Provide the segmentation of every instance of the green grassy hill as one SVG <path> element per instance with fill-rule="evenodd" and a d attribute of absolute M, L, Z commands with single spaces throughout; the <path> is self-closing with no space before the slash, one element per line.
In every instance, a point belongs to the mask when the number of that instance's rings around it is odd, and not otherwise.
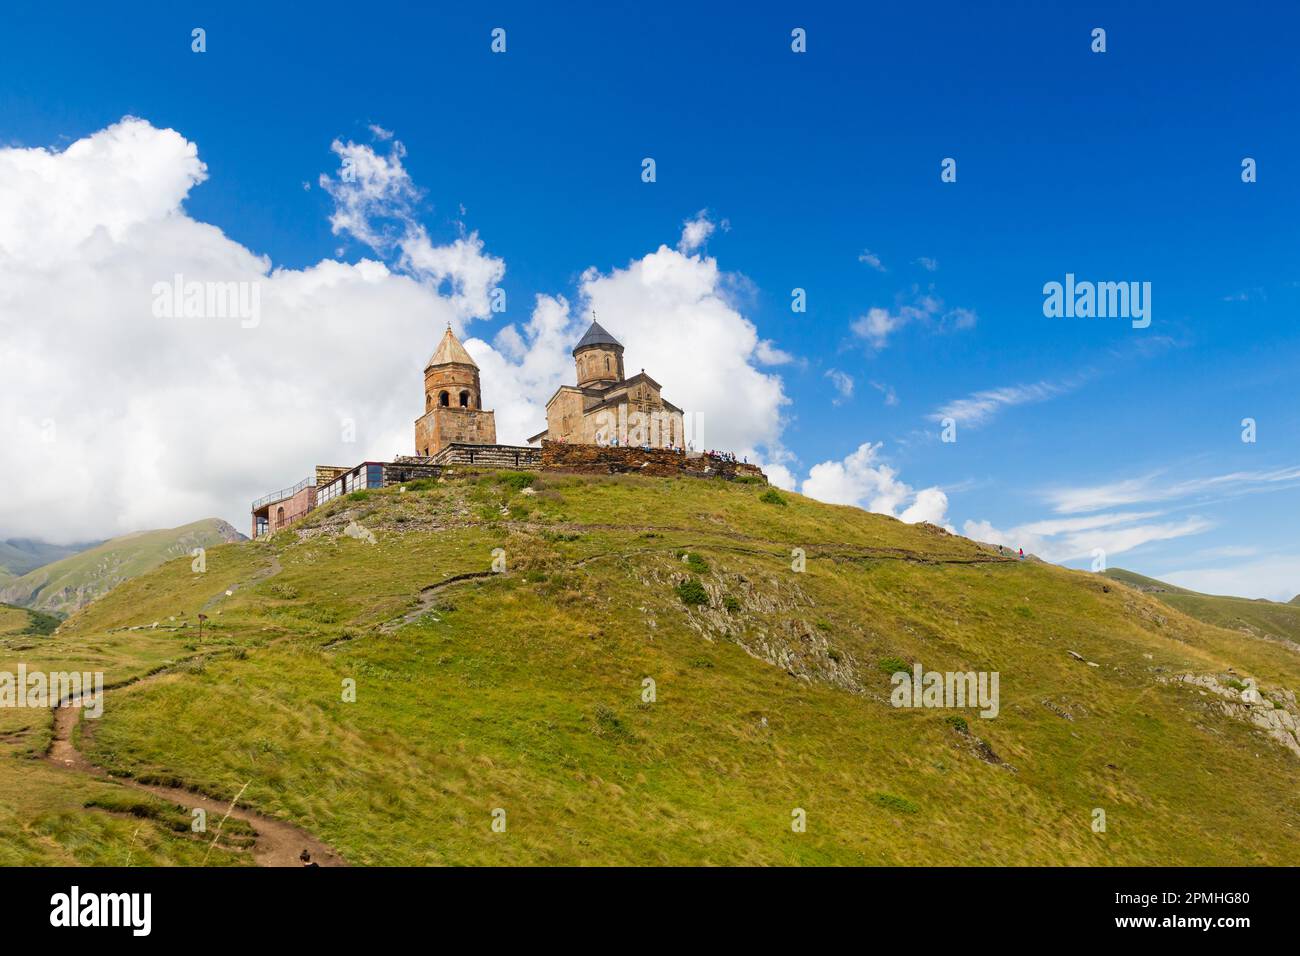
<path fill-rule="evenodd" d="M 87 759 L 124 779 L 112 780 L 44 759 L 54 735 L 49 711 L 0 710 L 0 863 L 197 863 L 203 846 L 185 830 L 186 802 L 150 796 L 125 783 L 180 786 L 244 805 L 317 836 L 353 864 L 1300 864 L 1300 753 L 1294 735 L 1300 656 L 1294 648 L 1195 620 L 1126 584 L 1037 562 L 1017 561 L 941 530 L 747 485 L 690 479 L 604 478 L 502 473 L 341 497 L 274 538 L 211 549 L 205 574 L 178 559 L 125 583 L 66 621 L 55 636 L 1 641 L 0 668 L 103 669 L 111 686 L 101 720 L 82 720 L 72 739 Z M 928 670 L 999 672 L 1001 713 L 891 707 L 890 672 L 918 661 Z M 249 863 L 247 851 L 219 849 L 210 862 Z M 1250 678 L 1264 695 L 1253 707 L 1240 699 Z M 792 571 L 792 550 L 806 554 L 806 572 Z M 791 829 L 794 811 L 806 813 L 806 832 Z"/>
<path fill-rule="evenodd" d="M 48 635 L 56 629 L 60 620 L 52 615 L 15 606 L 0 604 L 0 638 L 9 638 L 30 635 Z"/>
<path fill-rule="evenodd" d="M 1286 604 L 1262 600 L 1204 594 L 1177 587 L 1158 580 L 1120 569 L 1111 569 L 1104 572 L 1107 576 L 1153 595 L 1165 603 L 1198 620 L 1221 627 L 1245 632 L 1264 639 L 1291 641 L 1300 647 L 1300 605 L 1294 599 Z"/>
<path fill-rule="evenodd" d="M 66 614 L 83 607 L 112 588 L 173 558 L 188 554 L 195 547 L 209 547 L 238 540 L 243 536 L 227 523 L 218 519 L 206 519 L 177 528 L 138 532 L 118 537 L 46 564 L 10 580 L 0 581 L 0 601 L 57 614 Z"/>

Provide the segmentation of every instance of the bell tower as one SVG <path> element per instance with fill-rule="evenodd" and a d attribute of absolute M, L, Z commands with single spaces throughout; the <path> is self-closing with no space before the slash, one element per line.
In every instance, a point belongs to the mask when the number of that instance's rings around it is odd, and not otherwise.
<path fill-rule="evenodd" d="M 425 366 L 425 412 L 431 411 L 435 407 L 481 409 L 481 391 L 479 368 L 455 336 L 449 324 L 438 347 Z"/>
<path fill-rule="evenodd" d="M 424 369 L 424 414 L 415 422 L 416 456 L 434 457 L 440 449 L 453 442 L 472 444 L 495 444 L 494 412 L 482 410 L 479 367 L 457 339 L 449 323 L 443 337 Z"/>
<path fill-rule="evenodd" d="M 576 379 L 578 387 L 604 389 L 624 380 L 623 346 L 594 320 L 573 351 L 577 374 Z"/>

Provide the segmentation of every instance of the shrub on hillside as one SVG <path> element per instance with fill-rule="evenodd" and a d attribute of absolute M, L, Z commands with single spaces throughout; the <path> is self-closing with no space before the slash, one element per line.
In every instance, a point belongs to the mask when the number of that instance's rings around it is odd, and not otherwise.
<path fill-rule="evenodd" d="M 709 569 L 707 561 L 698 554 L 679 552 L 678 556 L 689 568 L 693 573 L 700 574 L 706 573 Z"/>
<path fill-rule="evenodd" d="M 23 634 L 46 636 L 52 634 L 62 621 L 59 617 L 35 610 L 28 610 L 29 623 Z"/>
<path fill-rule="evenodd" d="M 908 662 L 900 658 L 891 656 L 881 659 L 878 666 L 881 671 L 891 675 L 899 671 L 910 672 L 912 667 Z"/>
<path fill-rule="evenodd" d="M 706 591 L 698 579 L 692 578 L 680 583 L 676 588 L 678 596 L 684 604 L 697 606 L 707 604 L 709 599 Z"/>
<path fill-rule="evenodd" d="M 906 798 L 878 791 L 872 798 L 878 805 L 897 812 L 906 813 L 919 813 L 919 806 Z"/>
<path fill-rule="evenodd" d="M 787 503 L 786 499 L 774 488 L 770 488 L 759 497 L 760 502 L 781 506 L 785 506 Z"/>

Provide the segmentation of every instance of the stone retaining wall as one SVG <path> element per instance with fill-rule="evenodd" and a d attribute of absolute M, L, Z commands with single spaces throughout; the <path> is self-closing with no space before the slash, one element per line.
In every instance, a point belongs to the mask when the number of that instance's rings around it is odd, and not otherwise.
<path fill-rule="evenodd" d="M 486 445 L 463 443 L 452 443 L 444 447 L 429 460 L 438 465 L 451 465 L 519 469 L 535 469 L 541 465 L 541 452 L 536 447 L 492 444 Z"/>
<path fill-rule="evenodd" d="M 594 474 L 633 473 L 657 477 L 672 477 L 683 475 L 734 480 L 741 477 L 758 479 L 767 483 L 766 475 L 755 465 L 696 454 L 692 455 L 666 449 L 603 446 L 542 441 L 541 469 Z"/>

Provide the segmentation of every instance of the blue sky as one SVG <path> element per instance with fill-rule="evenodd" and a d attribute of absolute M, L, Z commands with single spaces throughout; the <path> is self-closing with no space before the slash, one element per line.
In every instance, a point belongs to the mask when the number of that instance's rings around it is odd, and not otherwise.
<path fill-rule="evenodd" d="M 1193 4 L 930 4 L 900 11 L 772 3 L 714 12 L 694 4 L 559 12 L 533 3 L 435 11 L 420 5 L 315 4 L 310 11 L 227 3 L 134 5 L 128 10 L 21 4 L 0 38 L 0 146 L 58 149 L 133 115 L 196 143 L 208 177 L 184 199 L 185 213 L 286 270 L 377 255 L 329 226 L 336 202 L 317 177 L 337 170 L 334 139 L 392 149 L 368 127 L 388 129 L 404 145 L 403 167 L 422 192 L 413 215 L 441 243 L 471 230 L 503 261 L 510 311 L 473 322 L 468 333 L 489 341 L 501 326 L 524 321 L 537 294 L 577 297 L 583 270 L 617 271 L 676 238 L 702 209 L 717 226 L 703 251 L 727 274 L 734 308 L 792 360 L 766 368 L 783 386 L 781 460 L 800 484 L 823 462 L 840 468 L 819 485 L 868 506 L 889 478 L 945 493 L 944 523 L 1088 567 L 1075 534 L 1099 532 L 1111 563 L 1207 589 L 1286 597 L 1300 591 L 1300 441 L 1297 223 L 1300 171 L 1296 97 L 1300 71 L 1291 46 L 1300 15 L 1280 4 L 1197 9 Z M 1123 319 L 1045 319 L 1042 286 L 1070 272 L 1085 280 L 1151 282 L 1152 325 L 1139 330 Z M 882 338 L 853 331 L 876 308 L 891 328 Z M 961 410 L 956 443 L 938 440 L 943 410 Z M 507 53 L 489 52 L 492 28 L 507 29 Z M 790 51 L 792 28 L 807 29 L 807 54 Z M 207 30 L 207 53 L 190 52 L 190 30 Z M 957 182 L 940 182 L 942 158 L 957 159 Z M 1107 52 L 1090 52 L 1092 28 L 1106 28 Z M 1258 182 L 1241 182 L 1242 158 L 1258 161 Z M 793 288 L 807 289 L 807 313 L 790 311 Z M 641 182 L 642 158 L 656 159 L 657 182 Z M 1240 440 L 1245 417 L 1257 420 L 1257 442 Z"/>

